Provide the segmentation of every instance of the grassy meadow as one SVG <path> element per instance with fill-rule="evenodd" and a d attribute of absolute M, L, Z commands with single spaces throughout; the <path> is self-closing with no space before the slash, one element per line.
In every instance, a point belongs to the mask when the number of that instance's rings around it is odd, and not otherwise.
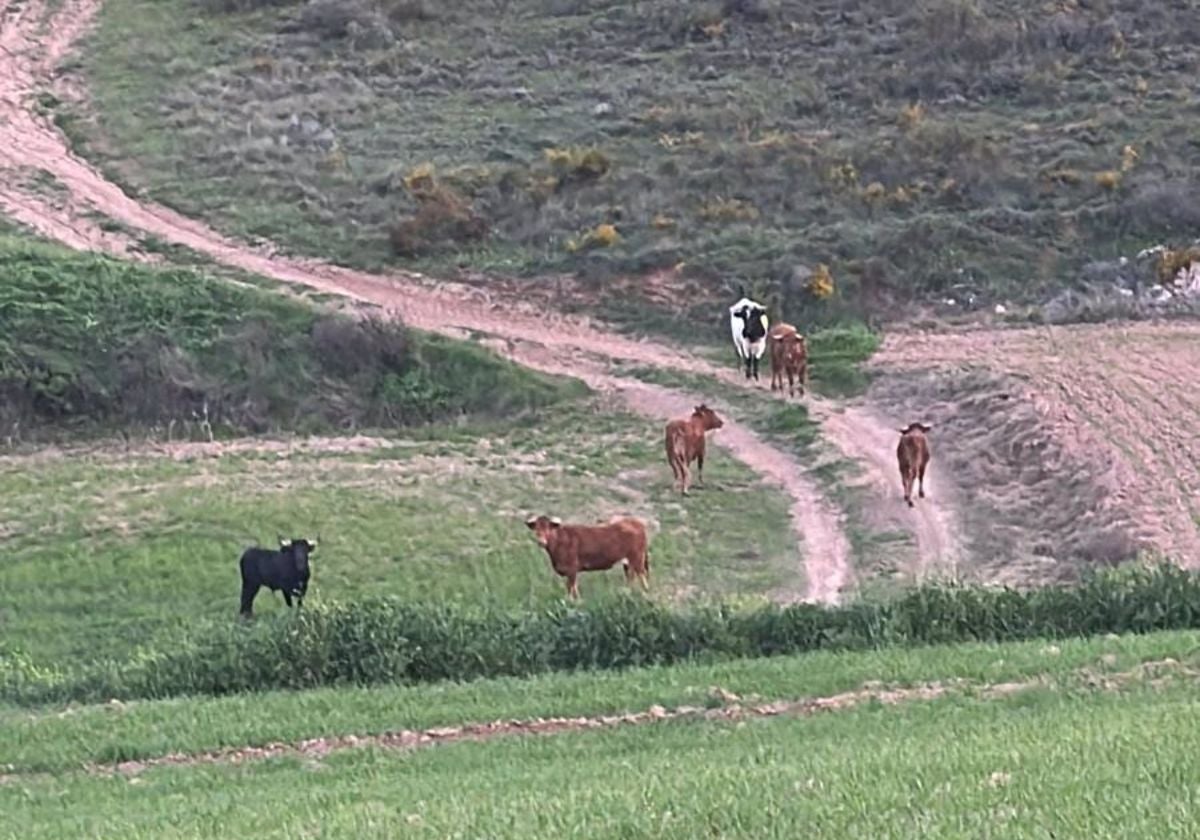
<path fill-rule="evenodd" d="M 418 729 L 500 719 L 616 714 L 658 704 L 665 707 L 721 705 L 713 686 L 744 698 L 769 701 L 831 695 L 878 683 L 899 687 L 964 680 L 964 688 L 1035 679 L 1077 688 L 1089 675 L 1125 672 L 1144 662 L 1171 658 L 1193 665 L 1200 642 L 1197 630 L 1074 639 L 944 645 L 845 652 L 819 651 L 802 655 L 589 672 L 543 674 L 523 679 L 501 678 L 407 686 L 389 685 L 246 693 L 220 697 L 186 697 L 69 707 L 67 714 L 55 707 L 32 709 L 0 706 L 0 755 L 11 770 L 22 773 L 71 771 L 86 764 L 145 759 L 177 752 L 188 753 L 346 735 L 372 735 L 399 729 Z"/>
<path fill-rule="evenodd" d="M 237 559 L 246 544 L 321 532 L 309 603 L 380 595 L 531 606 L 562 597 L 563 586 L 522 522 L 535 509 L 580 522 L 625 512 L 645 517 L 652 525 L 652 582 L 659 597 L 685 597 L 691 594 L 766 594 L 803 587 L 802 572 L 789 527 L 786 500 L 764 488 L 719 449 L 705 470 L 708 485 L 681 504 L 661 453 L 660 426 L 586 402 L 538 418 L 536 424 L 426 433 L 425 438 L 367 438 L 365 449 L 355 452 L 355 439 L 322 439 L 332 452 L 298 442 L 296 453 L 234 448 L 217 458 L 198 450 L 181 458 L 148 450 L 100 449 L 64 457 L 37 455 L 0 458 L 0 506 L 4 508 L 5 562 L 0 565 L 0 615 L 4 615 L 5 641 L 41 659 L 72 661 L 126 653 L 201 619 L 235 618 L 239 586 Z M 580 579 L 585 598 L 625 587 L 619 570 Z M 255 608 L 264 617 L 285 609 L 279 594 L 262 591 Z M 592 433 L 582 442 L 575 431 L 586 422 Z"/>

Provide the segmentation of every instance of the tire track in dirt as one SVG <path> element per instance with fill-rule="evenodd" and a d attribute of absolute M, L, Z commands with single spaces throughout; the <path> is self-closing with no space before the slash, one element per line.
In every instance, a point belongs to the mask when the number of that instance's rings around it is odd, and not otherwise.
<path fill-rule="evenodd" d="M 688 411 L 691 399 L 664 388 L 614 377 L 581 360 L 583 354 L 712 375 L 715 367 L 657 343 L 603 333 L 581 318 L 552 314 L 514 301 L 496 302 L 486 292 L 456 284 L 434 283 L 415 273 L 386 278 L 310 260 L 283 258 L 247 248 L 167 208 L 137 202 L 71 151 L 64 137 L 47 120 L 33 112 L 30 100 L 41 86 L 49 85 L 53 68 L 96 17 L 100 0 L 66 0 L 51 18 L 41 0 L 0 0 L 0 172 L 28 169 L 49 171 L 76 202 L 134 229 L 192 249 L 225 264 L 257 274 L 382 307 L 415 328 L 460 337 L 463 329 L 499 336 L 517 344 L 541 344 L 537 352 L 517 345 L 508 355 L 516 361 L 544 371 L 580 377 L 594 387 L 618 391 L 633 409 L 662 421 Z M 807 600 L 832 602 L 850 577 L 850 550 L 837 513 L 805 475 L 802 465 L 729 419 L 717 442 L 748 467 L 782 486 L 792 497 L 793 528 L 805 550 Z M 96 227 L 80 221 L 78 208 L 59 208 L 4 183 L 0 185 L 0 204 L 18 220 L 74 247 L 114 251 L 114 242 L 98 236 Z M 45 38 L 38 29 L 45 22 Z"/>

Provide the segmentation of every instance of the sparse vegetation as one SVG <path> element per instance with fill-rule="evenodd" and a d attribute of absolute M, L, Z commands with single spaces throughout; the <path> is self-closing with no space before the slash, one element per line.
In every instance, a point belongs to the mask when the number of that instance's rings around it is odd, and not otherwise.
<path fill-rule="evenodd" d="M 85 64 L 98 116 L 63 118 L 89 153 L 151 195 L 240 235 L 261 236 L 348 262 L 379 266 L 396 255 L 444 270 L 459 266 L 520 275 L 563 270 L 597 278 L 664 268 L 686 257 L 688 274 L 723 298 L 729 277 L 756 279 L 786 293 L 798 266 L 825 263 L 837 281 L 840 312 L 891 318 L 907 300 L 955 300 L 951 310 L 1038 300 L 1074 281 L 1083 266 L 1198 230 L 1188 112 L 1197 16 L 1174 6 L 1149 14 L 1129 0 L 1086 7 L 935 0 L 865 10 L 843 3 L 622 3 L 466 2 L 447 9 L 414 2 L 297 3 L 110 0 Z M 447 173 L 469 167 L 479 176 L 452 187 L 461 201 L 433 205 L 403 191 L 374 189 L 387 172 L 428 161 Z M 615 225 L 622 237 L 608 248 L 558 247 L 601 223 Z M 795 306 L 819 312 L 827 303 L 799 289 Z M 322 168 L 334 148 L 345 166 Z M 171 61 L 157 60 L 167 42 Z"/>

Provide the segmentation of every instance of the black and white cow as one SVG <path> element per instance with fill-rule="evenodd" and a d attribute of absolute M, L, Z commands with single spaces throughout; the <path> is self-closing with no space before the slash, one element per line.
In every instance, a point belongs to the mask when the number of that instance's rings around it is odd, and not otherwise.
<path fill-rule="evenodd" d="M 252 604 L 260 588 L 266 587 L 273 591 L 282 591 L 286 605 L 290 608 L 294 596 L 299 609 L 305 596 L 310 576 L 310 555 L 315 551 L 319 540 L 296 539 L 286 540 L 280 537 L 278 550 L 255 547 L 247 548 L 241 556 L 240 563 L 242 582 L 240 615 L 247 618 L 252 617 Z"/>
<path fill-rule="evenodd" d="M 744 363 L 746 378 L 758 379 L 758 367 L 767 345 L 767 333 L 769 325 L 766 308 L 762 305 L 744 296 L 729 308 L 732 337 L 740 362 Z"/>

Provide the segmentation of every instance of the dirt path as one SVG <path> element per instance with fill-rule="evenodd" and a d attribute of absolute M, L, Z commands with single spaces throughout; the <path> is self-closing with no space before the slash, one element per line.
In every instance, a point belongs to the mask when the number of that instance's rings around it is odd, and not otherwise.
<path fill-rule="evenodd" d="M 996 370 L 1012 377 L 1022 400 L 1036 407 L 1042 426 L 1069 454 L 1090 465 L 1093 477 L 1106 488 L 1101 506 L 1115 510 L 1131 523 L 1135 536 L 1187 567 L 1200 564 L 1200 443 L 1200 401 L 1194 384 L 1200 366 L 1200 332 L 1195 324 L 1137 322 L 993 330 L 947 334 L 900 334 L 889 336 L 873 363 L 892 370 L 961 370 L 969 367 Z"/>
<path fill-rule="evenodd" d="M 534 369 L 580 377 L 592 386 L 619 392 L 633 409 L 659 421 L 688 412 L 692 397 L 610 374 L 607 359 L 710 375 L 741 386 L 746 383 L 734 373 L 653 341 L 632 339 L 601 330 L 585 318 L 548 313 L 542 308 L 513 299 L 498 300 L 477 287 L 437 282 L 418 274 L 372 275 L 313 260 L 290 258 L 237 243 L 167 208 L 136 201 L 71 151 L 63 135 L 35 109 L 35 95 L 53 84 L 53 70 L 95 18 L 101 0 L 65 0 L 51 17 L 43 0 L 0 0 L 0 173 L 45 171 L 64 189 L 68 200 L 52 200 L 13 185 L 13 177 L 0 178 L 0 210 L 47 236 L 74 247 L 142 257 L 129 239 L 103 230 L 86 215 L 91 211 L 113 219 L 133 230 L 188 247 L 215 260 L 249 272 L 381 307 L 418 329 L 461 337 L 464 329 L 499 338 L 503 354 Z M 837 512 L 794 459 L 763 441 L 745 426 L 728 421 L 715 440 L 748 467 L 783 487 L 790 496 L 794 530 L 804 546 L 806 600 L 830 602 L 851 578 L 850 549 Z M 813 402 L 818 419 L 829 423 L 830 435 L 847 456 L 866 465 L 882 488 L 890 471 L 881 447 L 890 427 L 865 412 L 837 413 L 823 403 Z M 952 543 L 951 532 L 928 505 L 916 511 L 911 519 L 925 563 L 934 564 Z"/>
<path fill-rule="evenodd" d="M 810 412 L 821 422 L 824 433 L 845 453 L 857 453 L 869 462 L 869 478 L 880 496 L 902 498 L 902 493 L 896 451 L 900 428 L 919 418 L 903 418 L 892 425 L 864 405 L 848 405 L 839 409 L 826 401 L 814 399 L 810 401 Z M 930 573 L 945 573 L 955 579 L 963 558 L 963 543 L 953 512 L 957 507 L 953 484 L 944 480 L 939 466 L 932 465 L 925 479 L 926 499 L 914 498 L 915 507 L 909 510 L 912 530 L 917 542 L 920 568 L 913 570 L 918 578 Z M 936 443 L 931 443 L 931 449 L 936 450 Z"/>

